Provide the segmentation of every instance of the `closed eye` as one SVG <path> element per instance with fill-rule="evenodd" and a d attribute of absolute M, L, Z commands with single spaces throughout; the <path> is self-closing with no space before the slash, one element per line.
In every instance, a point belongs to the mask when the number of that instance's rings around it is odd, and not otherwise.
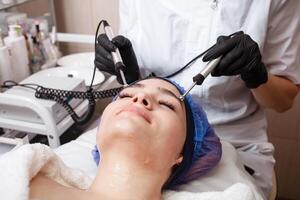
<path fill-rule="evenodd" d="M 174 111 L 176 110 L 176 106 L 175 106 L 171 103 L 169 101 L 163 100 L 159 100 L 158 103 L 163 106 L 167 107 L 169 109 Z M 130 98 L 131 98 L 135 95 L 127 92 L 121 92 L 118 96 L 119 99 Z"/>
<path fill-rule="evenodd" d="M 165 106 L 170 109 L 174 111 L 175 111 L 175 106 L 169 102 L 160 100 L 158 103 L 161 105 Z"/>
<path fill-rule="evenodd" d="M 127 93 L 123 92 L 119 94 L 118 98 L 130 98 L 134 95 Z"/>

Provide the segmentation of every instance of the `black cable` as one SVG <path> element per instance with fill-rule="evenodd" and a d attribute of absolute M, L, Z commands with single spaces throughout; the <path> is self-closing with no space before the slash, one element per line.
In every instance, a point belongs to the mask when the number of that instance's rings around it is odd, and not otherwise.
<path fill-rule="evenodd" d="M 54 97 L 58 97 L 66 99 L 68 99 L 68 102 L 70 98 L 79 99 L 88 99 L 90 94 L 92 94 L 95 100 L 96 99 L 102 99 L 116 96 L 123 88 L 123 87 L 114 88 L 106 90 L 99 91 L 95 91 L 88 93 L 85 91 L 73 91 L 56 89 L 50 88 L 46 88 L 42 86 L 40 86 L 36 88 L 36 92 L 35 94 L 36 98 L 45 99 L 50 98 L 48 99 L 53 99 Z"/>
<path fill-rule="evenodd" d="M 102 99 L 116 96 L 123 88 L 123 87 L 114 88 L 106 90 L 98 91 L 93 91 L 89 89 L 86 91 L 73 91 L 56 89 L 50 88 L 46 88 L 40 85 L 36 84 L 29 83 L 25 84 L 20 84 L 16 82 L 11 80 L 6 80 L 1 87 L 9 89 L 17 86 L 31 89 L 35 91 L 35 97 L 39 99 L 51 100 L 55 101 L 65 108 L 68 113 L 72 118 L 78 125 L 83 125 L 89 121 L 92 116 L 95 109 L 95 99 Z M 87 99 L 89 102 L 88 110 L 84 113 L 82 117 L 78 116 L 70 105 L 69 103 L 73 99 Z"/>
<path fill-rule="evenodd" d="M 165 78 L 170 78 L 178 74 L 191 65 L 198 59 L 208 52 L 209 51 L 216 46 L 216 44 L 212 46 L 206 50 L 195 57 L 184 66 L 175 72 L 171 74 L 164 77 Z M 242 31 L 238 31 L 236 32 L 231 34 L 226 37 L 230 37 L 241 34 L 244 32 Z"/>
<path fill-rule="evenodd" d="M 98 34 L 101 24 L 104 23 L 105 20 L 101 20 L 98 24 L 95 35 L 94 45 L 95 57 L 96 59 L 96 47 Z M 94 65 L 93 75 L 91 83 L 89 87 L 91 90 L 94 81 L 96 70 L 96 68 L 97 70 L 96 65 Z"/>
<path fill-rule="evenodd" d="M 35 94 L 36 98 L 53 100 L 57 102 L 63 106 L 75 122 L 79 125 L 83 125 L 87 123 L 91 118 L 95 110 L 95 99 L 101 99 L 115 96 L 124 88 L 122 87 L 116 88 L 100 91 L 93 91 L 89 89 L 87 92 L 75 91 L 61 90 L 49 88 L 45 88 L 41 86 L 39 86 L 36 90 Z M 88 110 L 80 117 L 78 116 L 70 105 L 69 101 L 74 98 L 75 99 L 87 99 L 89 102 Z"/>
<path fill-rule="evenodd" d="M 4 88 L 11 88 L 17 86 L 23 87 L 35 90 L 35 97 L 40 99 L 53 100 L 60 104 L 65 108 L 72 118 L 77 124 L 82 125 L 86 123 L 92 116 L 95 109 L 95 99 L 101 99 L 116 96 L 124 87 L 115 88 L 102 91 L 93 91 L 92 86 L 94 81 L 96 70 L 96 66 L 94 66 L 93 77 L 90 85 L 87 91 L 72 91 L 49 88 L 46 88 L 40 85 L 31 83 L 21 84 L 14 81 L 10 80 L 5 81 L 1 87 Z M 89 102 L 88 110 L 84 113 L 82 117 L 78 117 L 78 116 L 73 109 L 69 104 L 70 100 L 74 98 L 77 99 L 87 99 Z M 192 65 L 195 61 L 201 57 L 210 50 L 216 46 L 214 45 L 208 49 L 195 57 L 184 66 L 180 69 L 164 78 L 169 78 L 174 76 L 181 72 L 188 67 Z M 106 20 L 101 20 L 98 24 L 95 36 L 95 54 L 96 52 L 97 37 L 101 25 Z M 230 35 L 229 37 L 241 33 L 237 32 Z"/>
<path fill-rule="evenodd" d="M 35 97 L 39 99 L 51 100 L 55 101 L 61 105 L 68 113 L 72 118 L 76 124 L 80 125 L 84 125 L 89 121 L 93 114 L 95 109 L 95 99 L 102 99 L 116 96 L 123 88 L 123 87 L 114 88 L 106 90 L 98 91 L 93 91 L 89 89 L 86 91 L 74 91 L 64 90 L 49 88 L 44 87 L 40 85 L 31 83 L 21 84 L 11 80 L 6 80 L 0 87 L 9 89 L 17 86 L 31 89 L 35 91 Z M 79 117 L 74 110 L 69 104 L 72 99 L 87 99 L 89 102 L 88 110 L 82 115 L 84 116 Z"/>
<path fill-rule="evenodd" d="M 205 54 L 210 50 L 216 46 L 214 45 L 212 46 L 208 49 L 198 55 L 188 62 L 188 63 L 178 70 L 174 72 L 173 73 L 166 76 L 163 78 L 170 78 L 178 74 L 184 70 L 188 67 L 190 66 L 197 60 Z"/>
<path fill-rule="evenodd" d="M 11 80 L 6 80 L 8 81 L 4 81 L 3 83 L 4 84 L 0 86 L 3 88 L 9 88 L 7 89 L 17 86 L 19 86 L 31 89 L 36 90 L 36 88 L 40 85 L 34 84 L 30 84 L 32 83 L 26 84 L 20 84 L 16 82 Z M 31 87 L 34 86 L 36 87 Z"/>
<path fill-rule="evenodd" d="M 87 91 L 72 91 L 49 88 L 46 88 L 40 85 L 31 83 L 21 84 L 14 81 L 10 80 L 5 81 L 1 87 L 4 88 L 11 88 L 17 86 L 23 87 L 35 90 L 35 97 L 37 98 L 55 101 L 65 108 L 68 113 L 72 118 L 76 124 L 82 125 L 88 122 L 91 118 L 95 110 L 95 99 L 101 99 L 116 96 L 124 87 L 115 88 L 107 90 L 101 91 L 93 91 L 93 87 L 92 89 L 96 71 L 96 66 L 94 66 L 93 77 L 90 85 Z M 89 103 L 88 106 L 88 110 L 80 117 L 77 115 L 69 103 L 72 98 L 79 99 L 87 99 Z M 101 20 L 98 24 L 95 36 L 95 53 L 96 51 L 97 38 L 100 27 L 104 20 Z"/>

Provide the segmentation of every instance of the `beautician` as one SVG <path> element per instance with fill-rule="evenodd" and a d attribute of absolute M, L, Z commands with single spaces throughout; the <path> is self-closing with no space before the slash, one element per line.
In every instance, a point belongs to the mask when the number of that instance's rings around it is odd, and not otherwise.
<path fill-rule="evenodd" d="M 216 132 L 222 139 L 230 142 L 235 146 L 246 169 L 254 178 L 257 186 L 262 190 L 267 200 L 271 190 L 274 161 L 273 154 L 274 146 L 268 142 L 266 131 L 267 123 L 263 108 L 268 108 L 281 112 L 288 110 L 293 104 L 294 99 L 300 89 L 300 51 L 300 19 L 299 15 L 300 1 L 286 0 L 247 0 L 243 1 L 237 0 L 226 1 L 222 0 L 155 0 L 151 1 L 129 0 L 123 0 L 119 2 L 120 26 L 120 35 L 115 37 L 111 43 L 105 35 L 99 35 L 98 40 L 95 63 L 98 69 L 116 75 L 121 83 L 120 75 L 115 71 L 110 53 L 115 47 L 119 48 L 123 61 L 126 66 L 125 75 L 128 82 L 132 82 L 153 72 L 158 76 L 166 76 L 175 72 L 197 55 L 216 43 L 214 47 L 208 51 L 205 57 L 171 78 L 187 88 L 191 85 L 192 79 L 209 60 L 222 56 L 220 63 L 208 78 L 206 78 L 202 86 L 196 86 L 191 92 L 195 100 L 202 104 L 203 108 L 207 113 L 209 121 L 213 126 Z M 232 37 L 227 36 L 237 31 L 243 31 Z"/>

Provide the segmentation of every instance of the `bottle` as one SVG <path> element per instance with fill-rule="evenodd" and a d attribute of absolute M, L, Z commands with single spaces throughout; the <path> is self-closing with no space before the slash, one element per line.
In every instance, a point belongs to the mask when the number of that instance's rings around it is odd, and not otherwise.
<path fill-rule="evenodd" d="M 11 62 L 11 56 L 10 56 L 8 47 L 4 45 L 3 41 L 0 33 L 0 84 L 5 81 L 8 80 L 13 80 L 13 74 Z"/>
<path fill-rule="evenodd" d="M 44 33 L 40 30 L 40 26 L 38 22 L 37 21 L 35 25 L 36 29 L 36 41 L 41 52 L 44 64 L 45 63 L 46 63 L 48 59 L 48 56 L 45 48 L 43 42 L 45 38 Z"/>
<path fill-rule="evenodd" d="M 24 36 L 22 34 L 21 27 L 18 25 L 10 25 L 8 35 L 4 40 L 5 45 L 8 47 L 11 53 L 12 59 L 12 68 L 14 75 L 14 81 L 19 82 L 21 81 L 30 75 L 29 64 L 28 53 Z"/>
<path fill-rule="evenodd" d="M 44 63 L 42 53 L 40 50 L 39 45 L 35 36 L 30 37 L 32 38 L 32 50 L 31 63 L 31 67 L 30 65 L 32 73 L 35 73 L 41 70 L 41 67 Z"/>

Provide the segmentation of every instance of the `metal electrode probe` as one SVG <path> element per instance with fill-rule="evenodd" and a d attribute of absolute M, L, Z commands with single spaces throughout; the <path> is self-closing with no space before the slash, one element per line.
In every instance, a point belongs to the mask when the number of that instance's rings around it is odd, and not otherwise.
<path fill-rule="evenodd" d="M 118 72 L 119 70 L 120 72 L 121 78 L 124 86 L 125 86 L 129 85 L 127 84 L 125 76 L 123 71 L 125 67 L 124 63 L 123 62 L 119 51 L 117 47 L 116 50 L 112 52 L 111 52 L 114 64 Z M 111 27 L 108 23 L 107 21 L 103 21 L 105 34 L 106 34 L 109 40 L 110 40 L 111 42 L 114 37 L 114 35 Z"/>
<path fill-rule="evenodd" d="M 219 57 L 208 62 L 208 64 L 202 69 L 200 73 L 193 77 L 193 83 L 184 94 L 179 97 L 180 100 L 183 101 L 185 96 L 197 85 L 202 85 L 202 84 L 205 79 L 215 68 L 219 63 L 221 59 L 222 56 L 219 56 Z M 243 31 L 240 31 L 233 33 L 226 37 L 230 38 L 234 37 L 238 35 L 243 34 Z M 202 56 L 215 46 L 214 44 L 213 46 L 208 49 L 204 52 L 202 53 L 192 60 L 193 61 L 194 61 Z"/>
<path fill-rule="evenodd" d="M 193 83 L 187 90 L 184 94 L 179 97 L 180 100 L 183 101 L 185 96 L 197 85 L 202 85 L 203 82 L 208 75 L 213 71 L 220 61 L 221 60 L 221 56 L 217 58 L 210 61 L 209 62 L 200 72 L 200 73 L 193 77 Z"/>

